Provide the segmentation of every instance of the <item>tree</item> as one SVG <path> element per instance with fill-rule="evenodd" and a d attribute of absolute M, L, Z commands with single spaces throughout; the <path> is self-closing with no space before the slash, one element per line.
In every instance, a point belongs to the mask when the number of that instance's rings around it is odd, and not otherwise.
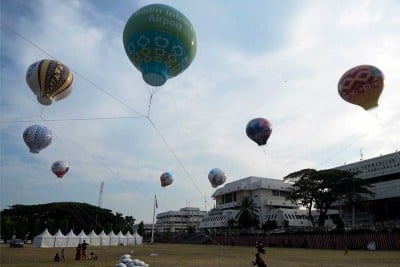
<path fill-rule="evenodd" d="M 132 233 L 133 233 L 134 229 L 134 225 L 135 219 L 131 216 L 125 216 L 124 221 L 124 231 L 128 231 Z"/>
<path fill-rule="evenodd" d="M 144 236 L 145 232 L 144 225 L 143 221 L 141 221 L 138 226 L 137 232 L 139 235 Z"/>
<path fill-rule="evenodd" d="M 304 169 L 293 173 L 292 173 L 284 177 L 284 180 L 289 180 L 294 182 L 290 195 L 287 199 L 295 201 L 305 207 L 308 211 L 309 218 L 315 227 L 316 223 L 319 227 L 323 227 L 328 210 L 334 202 L 344 199 L 360 199 L 368 195 L 373 195 L 374 193 L 369 190 L 370 184 L 365 180 L 356 177 L 357 173 L 346 171 L 331 169 L 326 170 Z M 319 212 L 318 222 L 316 222 L 312 215 L 312 208 L 316 208 Z"/>
<path fill-rule="evenodd" d="M 248 197 L 244 197 L 241 203 L 239 212 L 238 213 L 235 218 L 237 221 L 240 227 L 248 228 L 259 225 L 258 214 L 258 209 L 252 199 Z"/>
<path fill-rule="evenodd" d="M 97 207 L 85 203 L 67 202 L 59 202 L 57 203 L 51 203 L 35 205 L 23 205 L 17 204 L 5 209 L 0 212 L 0 235 L 7 239 L 11 238 L 13 231 L 16 231 L 18 238 L 22 238 L 29 233 L 33 237 L 41 233 L 47 227 L 50 233 L 54 233 L 60 228 L 65 235 L 68 230 L 72 228 L 75 233 L 79 233 L 82 229 L 88 234 L 96 225 L 101 227 L 98 231 L 104 230 L 106 232 L 128 228 L 133 224 L 135 219 L 130 216 L 123 218 L 121 213 L 114 215 L 111 210 Z"/>

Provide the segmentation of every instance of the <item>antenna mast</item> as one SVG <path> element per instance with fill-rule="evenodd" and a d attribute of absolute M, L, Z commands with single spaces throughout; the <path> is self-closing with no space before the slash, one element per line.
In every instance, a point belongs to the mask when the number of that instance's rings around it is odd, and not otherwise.
<path fill-rule="evenodd" d="M 102 197 L 104 185 L 104 181 L 102 181 L 101 184 L 99 194 L 98 204 L 96 213 L 96 217 L 94 230 L 96 231 L 98 216 L 98 212 L 101 207 L 102 203 Z"/>
<path fill-rule="evenodd" d="M 98 206 L 100 208 L 102 204 L 102 197 L 104 185 L 104 183 L 102 180 L 99 193 Z"/>

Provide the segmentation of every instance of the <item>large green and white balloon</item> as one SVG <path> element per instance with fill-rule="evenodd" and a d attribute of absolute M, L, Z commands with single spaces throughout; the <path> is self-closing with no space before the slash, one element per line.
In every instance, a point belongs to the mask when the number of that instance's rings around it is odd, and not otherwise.
<path fill-rule="evenodd" d="M 132 63 L 142 74 L 144 81 L 151 86 L 162 86 L 168 79 L 176 76 L 183 72 L 192 62 L 195 56 L 197 47 L 196 35 L 192 24 L 181 12 L 167 5 L 161 4 L 150 4 L 139 9 L 128 19 L 123 32 L 123 42 L 126 53 Z"/>

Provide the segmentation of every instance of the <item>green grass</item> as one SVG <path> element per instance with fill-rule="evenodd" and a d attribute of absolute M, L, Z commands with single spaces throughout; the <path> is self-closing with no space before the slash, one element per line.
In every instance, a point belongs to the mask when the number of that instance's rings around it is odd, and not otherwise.
<path fill-rule="evenodd" d="M 61 263 L 55 263 L 51 260 L 60 249 L 52 248 L 33 248 L 29 246 L 22 248 L 10 248 L 6 245 L 0 246 L 0 266 L 5 267 L 37 267 L 58 266 L 73 267 L 80 266 L 111 267 L 115 266 L 118 258 L 125 254 L 130 254 L 133 258 L 137 258 L 147 263 L 152 267 L 170 267 L 174 266 L 185 267 L 249 267 L 256 251 L 254 247 L 249 247 L 205 245 L 159 244 L 153 245 L 131 246 L 103 247 L 89 247 L 87 255 L 93 251 L 101 258 L 97 261 L 74 261 L 75 248 L 65 248 L 66 261 Z M 326 250 L 283 248 L 268 248 L 264 256 L 269 267 L 382 267 L 400 267 L 400 251 L 376 251 L 350 250 L 346 256 L 342 250 Z M 151 253 L 157 253 L 159 256 L 150 256 Z"/>

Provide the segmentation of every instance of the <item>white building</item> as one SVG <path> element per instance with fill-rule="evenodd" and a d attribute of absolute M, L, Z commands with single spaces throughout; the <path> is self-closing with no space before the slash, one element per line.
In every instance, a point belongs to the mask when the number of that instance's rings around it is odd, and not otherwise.
<path fill-rule="evenodd" d="M 190 226 L 194 227 L 197 229 L 199 228 L 199 224 L 203 218 L 207 213 L 206 211 L 202 211 L 198 208 L 190 207 L 186 207 L 176 211 L 169 211 L 157 214 L 156 219 L 157 217 L 155 228 L 157 232 L 162 232 L 166 231 L 177 232 L 182 230 L 186 230 Z"/>
<path fill-rule="evenodd" d="M 298 209 L 297 204 L 291 201 L 285 199 L 289 195 L 291 184 L 278 179 L 264 178 L 251 176 L 224 185 L 224 187 L 218 189 L 214 192 L 213 196 L 216 202 L 216 209 L 210 211 L 200 224 L 200 228 L 204 229 L 211 228 L 223 228 L 229 226 L 229 220 L 235 218 L 238 212 L 242 200 L 245 196 L 251 198 L 258 208 L 258 212 L 260 224 L 262 224 L 266 221 L 266 217 L 269 211 L 277 208 Z"/>
<path fill-rule="evenodd" d="M 267 216 L 267 221 L 275 221 L 278 227 L 304 228 L 312 228 L 313 226 L 309 217 L 308 210 L 298 209 L 292 209 L 279 208 L 270 210 Z M 328 210 L 325 220 L 325 227 L 331 228 L 336 226 L 334 222 L 339 216 L 339 211 L 335 210 Z M 311 215 L 313 216 L 315 223 L 319 217 L 319 210 L 312 210 Z M 287 225 L 284 225 L 286 221 Z"/>
<path fill-rule="evenodd" d="M 346 206 L 345 203 L 335 203 L 337 209 L 342 211 L 343 215 L 343 219 L 346 224 L 352 224 L 353 214 L 354 213 L 355 224 L 360 225 L 364 224 L 387 223 L 400 223 L 400 152 L 396 152 L 389 154 L 365 160 L 361 160 L 357 162 L 337 167 L 335 169 L 350 171 L 355 172 L 359 172 L 358 177 L 369 181 L 372 185 L 371 191 L 376 192 L 374 197 L 369 196 L 367 201 L 360 203 L 355 207 Z"/>

